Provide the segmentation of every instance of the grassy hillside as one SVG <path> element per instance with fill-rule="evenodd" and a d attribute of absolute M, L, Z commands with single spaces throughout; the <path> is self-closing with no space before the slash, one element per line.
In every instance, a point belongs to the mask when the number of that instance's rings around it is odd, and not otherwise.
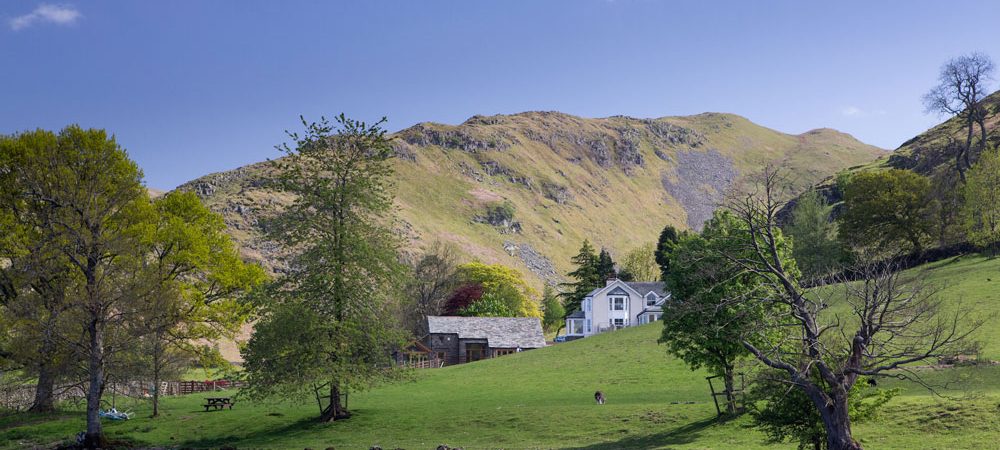
<path fill-rule="evenodd" d="M 512 115 L 476 116 L 457 126 L 423 123 L 396 133 L 398 208 L 403 222 L 401 229 L 415 251 L 437 240 L 454 244 L 469 258 L 516 267 L 526 274 L 535 287 L 558 280 L 569 268 L 569 260 L 585 237 L 619 255 L 642 243 L 653 241 L 665 224 L 696 228 L 709 216 L 721 193 L 742 176 L 760 169 L 765 162 L 785 162 L 794 170 L 798 187 L 803 188 L 840 169 L 872 161 L 884 152 L 833 130 L 821 129 L 794 136 L 761 127 L 739 116 L 713 113 L 656 119 L 617 118 L 587 119 L 554 112 L 530 112 Z M 261 187 L 270 170 L 265 162 L 197 179 L 179 188 L 196 191 L 212 209 L 223 214 L 231 232 L 249 256 L 273 268 L 278 250 L 260 239 L 259 220 L 289 200 Z M 499 228 L 477 220 L 490 204 L 509 200 L 515 207 L 519 230 Z"/>
<path fill-rule="evenodd" d="M 867 163 L 849 167 L 840 172 L 846 174 L 870 170 L 900 169 L 911 170 L 921 175 L 930 177 L 933 183 L 943 190 L 952 189 L 944 186 L 953 186 L 958 178 L 954 157 L 947 149 L 950 140 L 964 145 L 966 137 L 966 129 L 960 119 L 952 117 L 903 143 L 895 150 Z M 1000 126 L 1000 90 L 982 100 L 986 107 L 993 114 L 985 121 L 988 146 L 1000 146 L 1000 135 L 997 131 Z M 817 190 L 823 194 L 829 203 L 836 204 L 842 200 L 842 194 L 835 184 L 836 174 L 816 183 Z M 971 158 L 973 165 L 978 158 L 978 149 L 979 130 L 977 125 Z M 784 215 L 790 214 L 790 208 L 785 208 Z"/>
<path fill-rule="evenodd" d="M 125 403 L 140 414 L 130 422 L 107 423 L 110 435 L 145 445 L 206 448 L 227 445 L 239 448 L 365 448 L 377 443 L 384 448 L 427 449 L 442 444 L 475 448 L 689 448 L 693 449 L 774 448 L 743 419 L 722 423 L 716 422 L 703 371 L 691 371 L 657 345 L 658 323 L 486 361 L 420 372 L 411 381 L 385 386 L 349 397 L 355 416 L 344 422 L 323 425 L 312 421 L 318 413 L 315 403 L 254 404 L 241 400 L 232 411 L 202 413 L 200 395 L 165 400 L 165 416 L 154 421 L 141 416 L 148 413 L 147 403 Z M 974 368 L 918 370 L 927 381 L 941 386 L 938 397 L 915 385 L 886 381 L 882 385 L 903 387 L 903 394 L 891 402 L 880 419 L 854 425 L 855 435 L 869 448 L 971 449 L 988 447 L 1000 437 L 1000 365 Z M 942 295 L 952 303 L 958 300 L 973 302 L 984 317 L 1000 312 L 1000 290 L 992 285 L 1000 282 L 1000 261 L 965 256 L 924 267 L 927 280 L 943 286 Z M 56 419 L 27 416 L 0 419 L 0 449 L 58 442 L 84 428 L 82 412 L 70 411 Z M 987 344 L 983 355 L 1000 359 L 1000 324 L 994 316 L 978 335 Z M 595 406 L 592 395 L 597 388 L 606 393 L 609 404 Z M 776 448 L 795 448 L 787 443 Z"/>
<path fill-rule="evenodd" d="M 897 150 L 883 158 L 882 165 L 902 169 L 909 169 L 926 176 L 933 175 L 947 170 L 954 171 L 954 156 L 949 154 L 945 151 L 949 138 L 964 144 L 966 137 L 965 125 L 957 118 L 950 118 L 942 123 L 903 143 Z M 1000 141 L 1000 134 L 994 132 L 1000 124 L 1000 90 L 982 100 L 985 107 L 993 114 L 986 120 L 987 138 L 989 145 L 997 145 Z M 971 160 L 975 161 L 978 155 L 975 143 Z M 977 126 L 975 142 L 978 142 L 979 130 Z"/>

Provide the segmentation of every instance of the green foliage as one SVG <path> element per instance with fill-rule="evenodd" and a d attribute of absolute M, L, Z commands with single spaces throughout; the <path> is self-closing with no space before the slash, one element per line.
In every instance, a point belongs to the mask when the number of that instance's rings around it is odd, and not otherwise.
<path fill-rule="evenodd" d="M 793 239 L 793 255 L 799 267 L 807 277 L 817 277 L 838 269 L 843 263 L 846 256 L 841 244 L 836 237 L 836 225 L 829 219 L 832 207 L 827 205 L 815 190 L 810 190 L 799 197 L 792 212 L 792 218 L 791 222 L 784 231 Z"/>
<path fill-rule="evenodd" d="M 604 285 L 604 278 L 598 271 L 598 257 L 593 247 L 588 240 L 584 240 L 579 253 L 570 260 L 577 268 L 567 275 L 576 281 L 562 284 L 566 289 L 561 295 L 566 313 L 571 313 L 580 309 L 583 300 L 590 291 Z"/>
<path fill-rule="evenodd" d="M 153 315 L 152 320 L 169 319 L 169 324 L 160 322 L 156 326 L 167 326 L 174 340 L 199 339 L 213 339 L 235 332 L 246 320 L 250 312 L 247 304 L 240 301 L 242 295 L 263 283 L 266 277 L 262 268 L 254 264 L 244 263 L 226 230 L 222 217 L 206 208 L 193 192 L 170 192 L 153 202 L 159 218 L 150 243 L 154 258 L 150 268 L 163 288 L 176 290 L 181 297 L 171 306 L 177 310 L 169 313 L 167 308 L 158 308 L 159 317 Z"/>
<path fill-rule="evenodd" d="M 104 442 L 101 422 L 97 414 L 107 376 L 105 370 L 128 359 L 110 350 L 124 348 L 132 337 L 131 332 L 137 312 L 142 310 L 148 297 L 142 284 L 141 266 L 148 256 L 146 243 L 155 225 L 155 214 L 141 181 L 143 173 L 106 131 L 69 126 L 56 134 L 41 130 L 0 138 L 0 174 L 3 178 L 2 204 L 13 209 L 19 237 L 13 240 L 27 246 L 7 253 L 29 255 L 25 258 L 12 260 L 7 268 L 24 275 L 22 289 L 42 281 L 46 286 L 43 301 L 37 304 L 50 319 L 55 312 L 67 320 L 67 326 L 46 327 L 44 331 L 71 343 L 86 359 L 88 413 L 85 445 L 98 446 Z M 55 285 L 45 281 L 52 275 L 60 281 Z M 11 218 L 1 219 L 8 227 Z M 10 283 L 12 293 L 20 290 Z"/>
<path fill-rule="evenodd" d="M 673 225 L 667 225 L 661 232 L 658 239 L 655 252 L 655 259 L 661 270 L 661 279 L 665 280 L 669 271 L 669 264 L 670 254 L 676 244 L 679 240 L 681 235 Z"/>
<path fill-rule="evenodd" d="M 966 184 L 962 191 L 963 200 L 961 210 L 962 223 L 970 242 L 983 247 L 987 247 L 991 255 L 996 255 L 1000 241 L 1000 147 L 982 152 L 979 159 L 967 173 Z"/>
<path fill-rule="evenodd" d="M 348 414 L 339 402 L 342 388 L 360 389 L 394 376 L 395 372 L 385 368 L 391 364 L 389 349 L 403 345 L 404 335 L 393 328 L 393 299 L 401 290 L 405 269 L 396 254 L 401 241 L 391 227 L 393 194 L 392 149 L 380 122 L 370 125 L 339 116 L 335 126 L 324 119 L 317 123 L 304 123 L 306 134 L 289 133 L 296 147 L 282 146 L 288 157 L 274 163 L 280 171 L 274 187 L 294 196 L 295 201 L 271 221 L 271 237 L 295 253 L 289 262 L 289 270 L 267 287 L 261 298 L 262 312 L 253 336 L 244 351 L 246 373 L 251 399 L 290 394 L 304 396 L 314 386 L 328 386 L 330 405 L 322 411 L 323 420 L 335 420 Z"/>
<path fill-rule="evenodd" d="M 559 299 L 559 297 L 551 286 L 546 285 L 544 289 L 542 298 L 543 318 L 543 325 L 548 330 L 553 330 L 557 328 L 561 325 L 566 313 L 565 309 Z"/>
<path fill-rule="evenodd" d="M 144 353 L 151 362 L 153 383 L 158 385 L 182 352 L 190 358 L 201 354 L 206 349 L 194 343 L 198 340 L 214 340 L 224 337 L 232 337 L 248 319 L 251 313 L 250 304 L 241 300 L 244 295 L 265 281 L 264 270 L 257 265 L 244 263 L 226 230 L 222 217 L 206 208 L 193 192 L 171 192 L 157 199 L 154 203 L 158 219 L 148 243 L 151 255 L 144 263 L 145 279 L 150 289 L 148 304 L 140 311 L 137 327 Z M 154 415 L 158 414 L 159 396 L 154 396 Z"/>
<path fill-rule="evenodd" d="M 637 247 L 626 253 L 621 262 L 621 270 L 619 274 L 619 278 L 626 281 L 658 281 L 660 277 L 660 269 L 657 263 L 655 253 L 656 249 L 652 243 L 648 243 Z"/>
<path fill-rule="evenodd" d="M 437 242 L 432 245 L 412 264 L 411 273 L 406 286 L 406 291 L 408 303 L 401 312 L 404 325 L 407 329 L 411 330 L 414 336 L 424 336 L 427 332 L 426 316 L 431 315 L 442 315 L 445 311 L 446 303 L 449 297 L 460 284 L 457 272 L 457 256 L 455 247 Z"/>
<path fill-rule="evenodd" d="M 458 277 L 464 284 L 477 284 L 483 287 L 483 296 L 459 313 L 463 315 L 472 316 L 507 317 L 536 317 L 541 318 L 542 314 L 537 303 L 534 299 L 536 293 L 526 282 L 521 273 L 514 269 L 497 264 L 489 265 L 478 262 L 473 262 L 459 266 L 457 271 Z"/>
<path fill-rule="evenodd" d="M 595 269 L 598 275 L 604 280 L 616 276 L 615 263 L 609 251 L 604 248 L 602 248 L 597 260 Z"/>
<path fill-rule="evenodd" d="M 481 298 L 477 300 L 459 312 L 459 315 L 469 317 L 513 317 L 518 316 L 518 312 L 510 306 L 512 292 L 505 288 L 495 291 L 485 291 Z"/>
<path fill-rule="evenodd" d="M 746 300 L 777 294 L 774 283 L 733 263 L 732 259 L 748 258 L 751 250 L 744 244 L 749 235 L 745 225 L 728 212 L 719 209 L 706 224 L 701 234 L 683 234 L 669 254 L 669 271 L 665 280 L 672 299 L 664 304 L 662 333 L 659 341 L 666 345 L 668 353 L 681 359 L 693 369 L 704 367 L 713 375 L 723 375 L 728 392 L 732 390 L 734 365 L 738 359 L 748 354 L 743 345 L 744 340 L 760 342 L 769 305 L 764 302 Z M 789 245 L 781 247 L 781 257 L 790 268 L 794 266 Z"/>
<path fill-rule="evenodd" d="M 930 216 L 933 211 L 933 201 L 930 197 L 930 184 L 927 178 L 908 170 L 890 169 L 883 171 L 873 171 L 854 174 L 844 190 L 845 212 L 838 218 L 840 229 L 840 238 L 849 244 L 891 251 L 900 246 L 919 253 L 933 230 Z"/>
<path fill-rule="evenodd" d="M 826 449 L 826 431 L 816 406 L 808 397 L 803 390 L 789 384 L 783 374 L 766 371 L 757 376 L 749 390 L 748 403 L 753 426 L 764 432 L 770 442 L 776 444 L 789 441 L 797 442 L 799 449 Z M 850 418 L 852 425 L 875 419 L 886 404 L 901 392 L 899 388 L 883 389 L 864 383 L 856 383 L 849 392 Z"/>

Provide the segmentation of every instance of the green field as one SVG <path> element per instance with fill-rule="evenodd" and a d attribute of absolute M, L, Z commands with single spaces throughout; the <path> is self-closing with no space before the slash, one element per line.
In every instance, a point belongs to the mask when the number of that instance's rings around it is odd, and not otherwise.
<path fill-rule="evenodd" d="M 367 448 L 376 443 L 384 448 L 428 449 L 441 444 L 471 448 L 774 448 L 743 419 L 717 423 L 703 372 L 689 370 L 655 343 L 660 325 L 654 324 L 491 360 L 416 373 L 413 379 L 351 396 L 349 405 L 355 414 L 350 420 L 329 424 L 314 423 L 318 410 L 315 402 L 263 404 L 240 401 L 232 411 L 202 412 L 203 394 L 165 400 L 163 418 L 147 419 L 149 407 L 145 402 L 119 402 L 119 409 L 131 409 L 138 414 L 129 422 L 107 422 L 108 436 L 143 446 L 267 448 Z M 990 448 L 1000 441 L 1000 366 L 919 371 L 930 382 L 949 386 L 936 396 L 913 384 L 882 383 L 904 389 L 877 420 L 855 425 L 855 436 L 870 448 Z M 929 280 L 946 285 L 943 293 L 949 300 L 974 301 L 985 316 L 1000 309 L 1000 264 L 1000 260 L 966 257 L 927 266 Z M 55 444 L 84 429 L 82 412 L 70 410 L 55 418 L 19 415 L 0 418 L 0 448 L 17 448 Z M 983 355 L 998 360 L 1000 331 L 995 318 L 978 335 L 987 343 Z M 593 402 L 593 392 L 599 389 L 606 393 L 608 403 L 600 407 Z M 777 448 L 795 448 L 792 443 Z"/>

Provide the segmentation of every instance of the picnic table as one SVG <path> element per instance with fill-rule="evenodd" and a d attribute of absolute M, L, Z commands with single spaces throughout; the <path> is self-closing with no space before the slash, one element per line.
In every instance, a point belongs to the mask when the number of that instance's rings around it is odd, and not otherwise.
<path fill-rule="evenodd" d="M 229 397 L 210 397 L 206 399 L 207 403 L 203 405 L 205 407 L 205 411 L 208 412 L 211 407 L 217 410 L 223 409 L 227 407 L 231 410 L 234 404 Z"/>

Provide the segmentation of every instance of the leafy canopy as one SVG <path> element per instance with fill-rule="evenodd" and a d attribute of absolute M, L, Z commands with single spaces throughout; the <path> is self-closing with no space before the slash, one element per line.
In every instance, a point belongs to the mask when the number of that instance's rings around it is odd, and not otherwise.
<path fill-rule="evenodd" d="M 791 222 L 785 229 L 788 235 L 794 240 L 793 255 L 799 267 L 806 276 L 811 277 L 820 276 L 838 268 L 844 262 L 845 256 L 841 243 L 836 239 L 837 234 L 836 225 L 832 222 L 830 217 L 832 206 L 827 205 L 815 190 L 809 190 L 798 198 L 793 210 Z"/>
<path fill-rule="evenodd" d="M 775 291 L 773 285 L 763 278 L 745 270 L 732 259 L 748 258 L 752 249 L 745 245 L 748 231 L 743 223 L 727 211 L 717 210 L 699 234 L 682 234 L 667 255 L 670 269 L 665 280 L 672 298 L 664 304 L 663 329 L 659 342 L 666 344 L 667 352 L 680 358 L 694 370 L 705 366 L 712 374 L 727 376 L 727 385 L 731 386 L 735 361 L 748 354 L 742 343 L 743 339 L 760 340 L 758 332 L 770 306 L 764 302 L 747 300 L 755 297 L 766 296 Z M 790 246 L 782 244 L 780 255 L 789 267 L 794 267 Z"/>
<path fill-rule="evenodd" d="M 457 270 L 459 278 L 467 284 L 482 286 L 482 293 L 480 298 L 474 300 L 465 308 L 457 313 L 461 315 L 474 316 L 507 317 L 536 317 L 541 318 L 542 314 L 538 304 L 534 299 L 537 294 L 525 281 L 521 273 L 514 269 L 497 264 L 489 265 L 478 262 L 473 262 L 458 266 Z"/>
<path fill-rule="evenodd" d="M 274 163 L 278 171 L 273 187 L 294 197 L 294 202 L 269 223 L 269 237 L 292 251 L 288 271 L 269 285 L 260 298 L 262 313 L 244 354 L 250 396 L 256 398 L 286 394 L 312 396 L 314 386 L 328 386 L 330 405 L 322 411 L 322 420 L 333 420 L 348 415 L 338 400 L 342 387 L 358 389 L 394 377 L 389 350 L 402 344 L 405 336 L 391 322 L 394 297 L 403 290 L 404 267 L 397 256 L 400 240 L 392 227 L 393 177 L 391 145 L 381 122 L 370 125 L 339 115 L 334 125 L 324 119 L 317 123 L 304 122 L 305 134 L 290 133 L 294 146 L 279 146 L 288 156 Z"/>
<path fill-rule="evenodd" d="M 883 171 L 864 172 L 853 175 L 844 188 L 845 211 L 839 218 L 840 238 L 849 244 L 886 250 L 892 250 L 898 246 L 917 252 L 922 250 L 925 241 L 933 230 L 932 223 L 929 217 L 933 210 L 933 202 L 929 195 L 931 186 L 928 179 L 909 170 L 890 169 Z"/>
<path fill-rule="evenodd" d="M 982 153 L 979 159 L 968 172 L 967 182 L 962 191 L 963 202 L 961 209 L 962 223 L 970 242 L 983 247 L 990 247 L 990 254 L 996 254 L 998 243 L 1000 243 L 1000 148 L 995 148 Z"/>

